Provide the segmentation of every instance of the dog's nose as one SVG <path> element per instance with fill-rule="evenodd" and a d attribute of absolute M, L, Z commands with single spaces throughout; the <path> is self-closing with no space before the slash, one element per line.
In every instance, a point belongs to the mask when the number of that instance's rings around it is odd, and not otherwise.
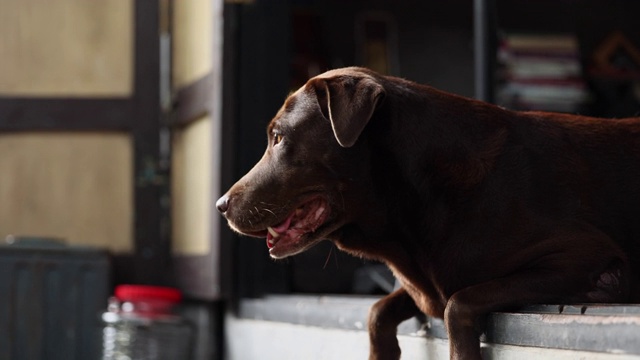
<path fill-rule="evenodd" d="M 226 194 L 217 200 L 216 205 L 217 208 L 219 212 L 223 214 L 228 210 L 229 206 L 229 198 Z"/>

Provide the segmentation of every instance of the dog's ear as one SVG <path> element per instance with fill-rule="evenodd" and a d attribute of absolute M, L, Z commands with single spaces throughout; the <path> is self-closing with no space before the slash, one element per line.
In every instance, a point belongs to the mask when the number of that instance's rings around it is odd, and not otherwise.
<path fill-rule="evenodd" d="M 372 77 L 366 76 L 359 77 L 353 76 L 338 76 L 330 78 L 315 78 L 313 82 L 321 111 L 326 118 L 330 120 L 335 137 L 341 146 L 347 148 L 353 146 L 369 121 L 378 105 L 384 97 L 385 93 L 383 86 L 377 82 Z"/>

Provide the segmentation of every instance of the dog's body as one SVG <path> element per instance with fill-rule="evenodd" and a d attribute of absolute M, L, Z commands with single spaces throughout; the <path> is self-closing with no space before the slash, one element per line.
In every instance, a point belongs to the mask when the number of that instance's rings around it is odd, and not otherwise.
<path fill-rule="evenodd" d="M 246 235 L 266 237 L 272 258 L 280 258 L 299 253 L 325 238 L 332 241 L 341 249 L 354 255 L 386 262 L 404 286 L 375 304 L 370 316 L 371 359 L 398 359 L 400 352 L 395 336 L 398 323 L 420 312 L 445 319 L 450 339 L 452 359 L 480 359 L 477 323 L 488 312 L 537 303 L 640 302 L 640 118 L 609 120 L 540 112 L 514 112 L 359 68 L 344 68 L 328 72 L 314 78 L 289 98 L 268 127 L 269 145 L 262 160 L 218 201 L 218 207 L 235 230 Z"/>

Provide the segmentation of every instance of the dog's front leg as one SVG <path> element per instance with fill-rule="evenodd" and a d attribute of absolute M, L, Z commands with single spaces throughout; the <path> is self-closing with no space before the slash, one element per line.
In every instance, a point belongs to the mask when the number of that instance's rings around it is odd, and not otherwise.
<path fill-rule="evenodd" d="M 562 290 L 558 284 L 562 284 L 569 288 L 569 284 L 563 282 L 569 280 L 561 277 L 550 276 L 545 273 L 537 274 L 533 271 L 487 282 L 465 288 L 457 292 L 448 300 L 444 315 L 445 323 L 449 339 L 450 355 L 450 360 L 481 360 L 479 336 L 481 332 L 478 325 L 489 312 L 499 310 L 510 306 L 531 303 L 542 303 L 560 297 Z"/>
<path fill-rule="evenodd" d="M 397 339 L 397 328 L 400 323 L 420 313 L 414 301 L 402 287 L 377 302 L 372 307 L 369 314 L 369 321 L 370 353 L 369 360 L 396 360 L 400 358 L 400 350 Z"/>

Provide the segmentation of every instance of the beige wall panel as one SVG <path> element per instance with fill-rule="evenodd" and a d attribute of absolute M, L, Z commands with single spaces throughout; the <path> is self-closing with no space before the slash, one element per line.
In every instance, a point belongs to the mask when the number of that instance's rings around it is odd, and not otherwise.
<path fill-rule="evenodd" d="M 60 237 L 73 244 L 102 246 L 119 253 L 130 253 L 133 248 L 133 156 L 131 139 L 128 134 L 103 133 L 25 133 L 0 135 L 0 224 L 0 236 L 3 240 L 7 234 Z"/>
<path fill-rule="evenodd" d="M 173 77 L 174 87 L 178 89 L 195 81 L 206 75 L 212 70 L 213 23 L 212 0 L 174 0 L 173 30 L 174 34 L 173 53 Z"/>
<path fill-rule="evenodd" d="M 173 249 L 175 254 L 186 255 L 207 255 L 210 250 L 211 215 L 212 151 L 212 121 L 208 116 L 189 124 L 186 128 L 176 131 L 173 138 L 172 173 Z"/>
<path fill-rule="evenodd" d="M 128 96 L 132 93 L 133 75 L 133 30 L 134 0 L 0 0 L 0 62 L 4 71 L 0 71 L 0 95 L 25 96 L 46 96 L 53 97 L 72 96 L 85 97 Z"/>

